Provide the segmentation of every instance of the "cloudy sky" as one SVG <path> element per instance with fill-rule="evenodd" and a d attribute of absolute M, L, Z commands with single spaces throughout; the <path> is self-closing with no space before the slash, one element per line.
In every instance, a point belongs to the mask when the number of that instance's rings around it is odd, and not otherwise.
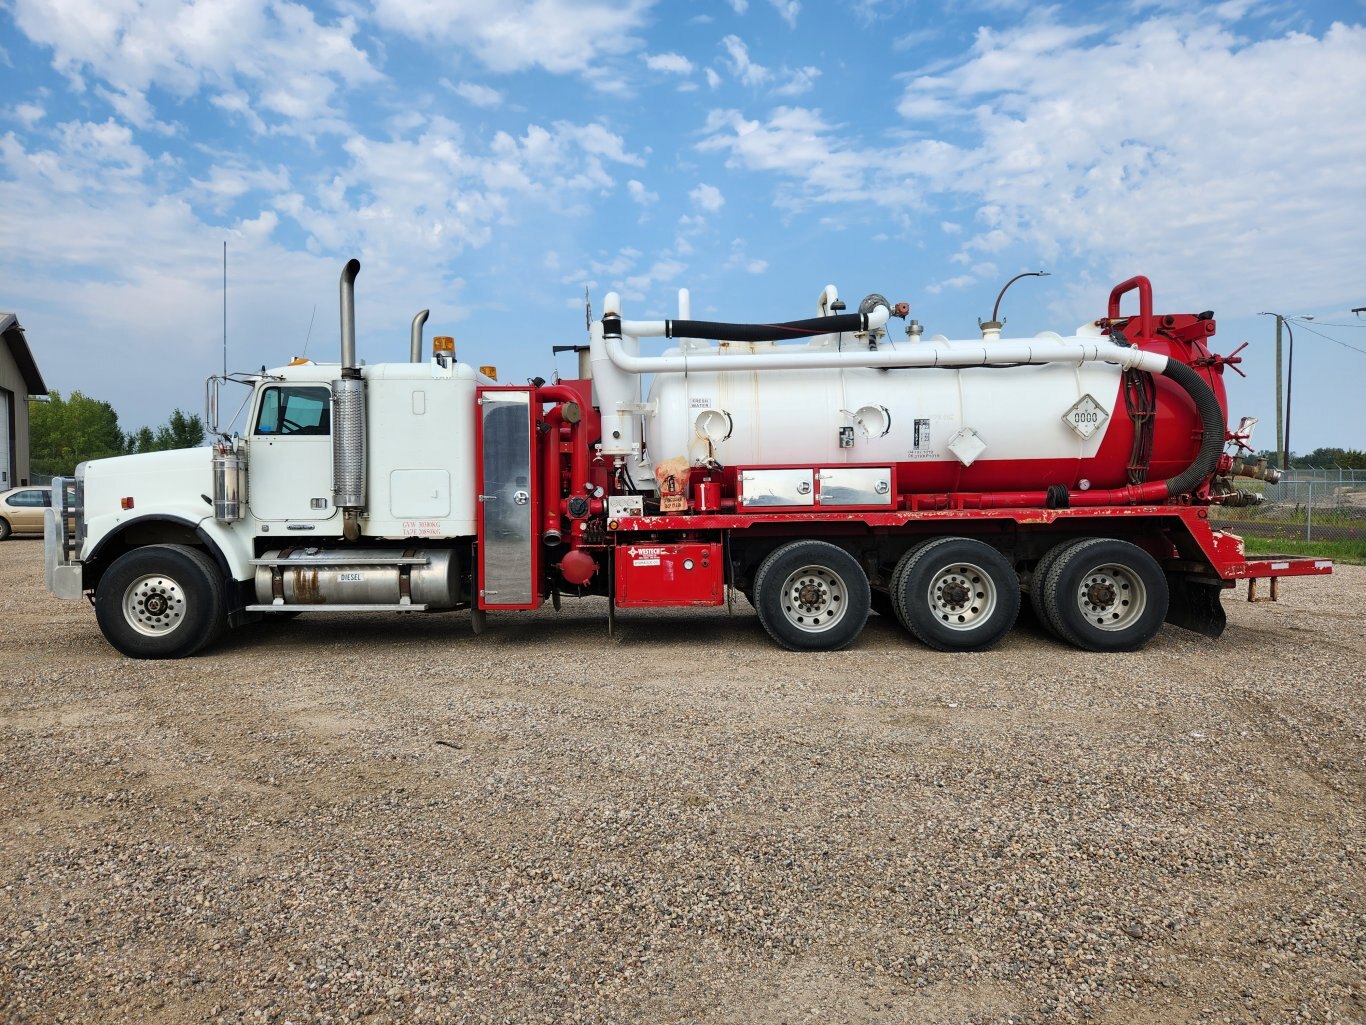
<path fill-rule="evenodd" d="M 304 4 L 279 0 L 0 0 L 0 308 L 19 313 L 49 386 L 111 400 L 126 428 L 164 421 L 171 408 L 202 409 L 202 378 L 222 368 L 222 258 L 228 242 L 228 358 L 232 370 L 279 364 L 298 354 L 337 358 L 337 277 L 346 258 L 358 256 L 359 355 L 371 362 L 406 358 L 412 314 L 430 306 L 428 333 L 453 333 L 462 360 L 498 365 L 504 381 L 574 370 L 549 347 L 584 340 L 583 295 L 621 291 L 628 316 L 672 315 L 679 286 L 692 289 L 694 315 L 733 320 L 807 317 L 827 281 L 852 302 L 873 291 L 907 302 L 930 333 L 972 337 L 1006 278 L 1026 269 L 1052 273 L 1014 285 L 1003 306 L 1009 334 L 1063 331 L 1102 314 L 1110 285 L 1138 272 L 1151 277 L 1159 311 L 1216 311 L 1222 352 L 1245 342 L 1246 382 L 1234 379 L 1231 413 L 1261 416 L 1260 446 L 1274 444 L 1273 323 L 1259 311 L 1316 317 L 1295 327 L 1293 448 L 1366 447 L 1366 321 L 1348 311 L 1366 302 L 1366 8 L 1361 1 L 1118 4 L 775 0 L 342 0 Z"/>

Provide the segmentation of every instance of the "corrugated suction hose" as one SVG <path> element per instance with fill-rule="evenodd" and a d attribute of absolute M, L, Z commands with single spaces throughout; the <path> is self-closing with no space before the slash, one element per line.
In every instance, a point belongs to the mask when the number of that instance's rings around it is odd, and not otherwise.
<path fill-rule="evenodd" d="M 1225 414 L 1208 383 L 1191 366 L 1170 357 L 1162 374 L 1171 379 L 1191 397 L 1202 422 L 1203 434 L 1196 458 L 1184 472 L 1163 482 L 1169 498 L 1192 491 L 1215 470 L 1225 443 Z"/>

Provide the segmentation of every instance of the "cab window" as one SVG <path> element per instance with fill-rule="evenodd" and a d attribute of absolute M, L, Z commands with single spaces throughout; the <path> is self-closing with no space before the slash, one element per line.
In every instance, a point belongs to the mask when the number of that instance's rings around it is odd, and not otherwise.
<path fill-rule="evenodd" d="M 254 431 L 258 435 L 328 435 L 330 431 L 330 390 L 320 387 L 271 387 L 264 393 Z"/>

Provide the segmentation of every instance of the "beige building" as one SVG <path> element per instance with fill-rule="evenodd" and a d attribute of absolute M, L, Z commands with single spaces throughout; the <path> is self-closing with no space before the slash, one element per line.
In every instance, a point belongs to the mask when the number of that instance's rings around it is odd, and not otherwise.
<path fill-rule="evenodd" d="M 46 395 L 48 391 L 31 353 L 22 328 L 15 314 L 0 312 L 0 491 L 30 483 L 28 395 Z"/>

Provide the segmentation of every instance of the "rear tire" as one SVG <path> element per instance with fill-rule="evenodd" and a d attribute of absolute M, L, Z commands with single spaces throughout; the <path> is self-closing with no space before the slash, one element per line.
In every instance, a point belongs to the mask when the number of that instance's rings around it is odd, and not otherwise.
<path fill-rule="evenodd" d="M 762 562 L 753 584 L 758 617 L 771 638 L 789 651 L 836 651 L 849 645 L 862 631 L 870 611 L 871 593 L 867 577 L 857 560 L 843 549 L 824 541 L 805 540 L 792 542 L 775 550 Z"/>
<path fill-rule="evenodd" d="M 1037 563 L 1032 575 L 1030 585 L 1030 605 L 1037 622 L 1054 635 L 1059 636 L 1057 628 L 1050 620 L 1045 601 L 1045 594 L 1049 573 L 1060 555 L 1075 543 L 1070 541 L 1060 543 L 1047 550 Z"/>
<path fill-rule="evenodd" d="M 1050 623 L 1062 639 L 1084 650 L 1100 652 L 1132 651 L 1142 647 L 1157 633 L 1166 617 L 1170 595 L 1165 575 L 1151 554 L 1128 542 L 1112 539 L 1093 538 L 1074 543 L 1061 554 L 1051 568 L 1045 586 L 1045 606 Z"/>
<path fill-rule="evenodd" d="M 131 550 L 119 557 L 102 577 L 96 589 L 95 610 L 102 633 L 111 645 L 128 657 L 144 659 L 171 659 L 188 657 L 218 638 L 227 625 L 222 573 L 202 550 L 184 545 L 154 545 Z"/>
<path fill-rule="evenodd" d="M 896 587 L 893 593 L 902 621 L 915 636 L 928 646 L 941 651 L 981 651 L 996 645 L 1014 625 L 1020 606 L 1019 580 L 1011 564 L 994 547 L 972 538 L 939 538 L 908 554 L 895 575 Z"/>
<path fill-rule="evenodd" d="M 0 543 L 6 540 L 11 536 L 12 532 L 11 526 L 7 520 L 0 518 Z"/>

